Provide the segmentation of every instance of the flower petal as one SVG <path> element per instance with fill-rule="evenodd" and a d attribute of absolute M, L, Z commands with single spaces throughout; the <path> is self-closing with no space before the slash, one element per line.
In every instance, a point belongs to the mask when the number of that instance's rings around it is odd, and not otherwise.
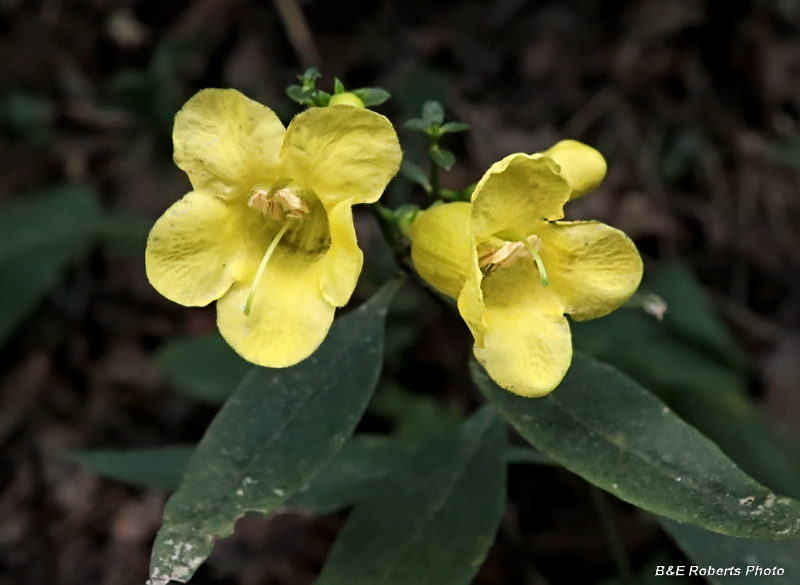
<path fill-rule="evenodd" d="M 485 308 L 483 317 L 486 327 L 483 346 L 475 345 L 474 354 L 490 375 L 500 386 L 516 394 L 531 397 L 542 396 L 553 390 L 563 378 L 571 362 L 572 351 L 570 331 L 559 297 L 548 288 L 542 288 L 534 262 L 518 262 L 511 266 L 498 268 L 497 272 L 486 277 L 483 285 Z"/>
<path fill-rule="evenodd" d="M 437 290 L 456 300 L 472 268 L 473 247 L 469 229 L 471 204 L 464 202 L 453 202 L 435 206 L 419 213 L 409 230 L 409 236 L 411 240 L 411 257 L 416 270 L 422 278 Z"/>
<path fill-rule="evenodd" d="M 277 178 L 278 158 L 285 130 L 277 116 L 268 108 L 231 89 L 205 89 L 194 95 L 177 114 L 173 130 L 174 158 L 176 164 L 187 173 L 195 190 L 208 192 L 221 197 L 247 194 L 254 184 L 265 183 L 272 184 Z"/>
<path fill-rule="evenodd" d="M 252 276 L 244 281 L 238 282 L 217 302 L 217 321 L 220 332 L 233 349 L 245 359 L 261 366 L 278 368 L 294 365 L 311 355 L 323 341 L 332 323 L 335 309 L 322 295 L 319 284 L 321 273 L 319 259 L 288 249 L 278 248 L 257 284 L 249 316 L 244 316 L 244 308 L 252 287 Z"/>
<path fill-rule="evenodd" d="M 540 155 L 513 154 L 496 163 L 488 170 L 476 187 L 472 196 L 472 228 L 477 244 L 502 232 L 521 238 L 528 236 L 546 221 L 558 219 L 564 217 L 563 206 L 569 199 L 570 188 L 567 182 L 557 171 L 557 167 L 550 158 Z"/>
<path fill-rule="evenodd" d="M 565 311 L 575 320 L 587 320 L 602 316 L 621 306 L 636 290 L 641 280 L 643 268 L 642 261 L 634 243 L 621 231 L 596 221 L 560 222 L 550 224 L 539 234 L 542 239 L 540 254 L 550 280 L 550 289 L 560 297 L 565 306 Z"/>
<path fill-rule="evenodd" d="M 363 254 L 357 243 L 352 213 L 352 202 L 348 200 L 335 205 L 328 213 L 328 218 L 331 240 L 331 246 L 325 254 L 323 260 L 322 278 L 320 285 L 323 297 L 333 306 L 340 307 L 347 304 L 356 286 L 363 264 Z"/>
<path fill-rule="evenodd" d="M 296 116 L 289 125 L 281 154 L 284 170 L 284 175 L 309 187 L 330 208 L 339 202 L 351 199 L 353 203 L 374 202 L 380 197 L 389 181 L 398 171 L 401 158 L 401 151 L 395 130 L 387 118 L 369 110 L 347 105 L 311 109 Z"/>
<path fill-rule="evenodd" d="M 482 273 L 478 264 L 477 255 L 473 254 L 471 261 L 472 267 L 457 300 L 458 308 L 460 314 L 469 328 L 475 341 L 476 347 L 483 347 L 486 330 L 486 324 L 484 320 L 485 309 L 483 295 L 481 288 L 482 280 Z"/>
<path fill-rule="evenodd" d="M 577 199 L 598 187 L 606 175 L 607 169 L 606 161 L 600 152 L 589 146 L 574 140 L 564 140 L 559 142 L 542 154 L 551 158 L 559 165 L 561 174 L 571 186 L 572 192 L 570 199 Z"/>
<path fill-rule="evenodd" d="M 157 221 L 149 234 L 145 258 L 147 277 L 156 290 L 165 297 L 184 306 L 204 306 L 222 296 L 242 273 L 244 254 L 241 233 L 241 216 L 234 208 L 218 198 L 204 193 L 191 192 L 170 207 Z"/>

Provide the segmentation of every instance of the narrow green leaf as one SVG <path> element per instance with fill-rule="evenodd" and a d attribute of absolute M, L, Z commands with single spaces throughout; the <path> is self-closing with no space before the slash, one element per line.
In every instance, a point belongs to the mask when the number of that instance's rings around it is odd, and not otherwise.
<path fill-rule="evenodd" d="M 382 481 L 376 484 L 355 508 L 335 543 L 316 585 L 466 585 L 471 582 L 492 543 L 504 508 L 505 492 L 505 427 L 491 409 L 485 408 L 456 432 L 432 441 L 416 455 L 401 463 Z"/>
<path fill-rule="evenodd" d="M 183 482 L 166 506 L 163 525 L 157 536 L 151 560 L 151 578 L 187 581 L 208 555 L 215 540 L 230 535 L 236 520 L 248 511 L 267 513 L 279 507 L 304 485 L 341 449 L 362 416 L 380 374 L 383 358 L 384 321 L 390 301 L 400 283 L 395 281 L 387 285 L 366 304 L 335 322 L 323 345 L 309 358 L 293 367 L 282 369 L 255 368 L 226 402 L 210 426 L 189 463 Z"/>
<path fill-rule="evenodd" d="M 194 446 L 173 446 L 169 447 L 125 451 L 111 450 L 80 451 L 69 453 L 67 457 L 79 463 L 96 474 L 133 485 L 168 491 L 175 490 L 180 483 L 186 466 L 194 451 Z"/>
<path fill-rule="evenodd" d="M 317 90 L 315 95 L 313 99 L 318 107 L 327 107 L 330 101 L 331 97 L 332 97 L 330 93 L 321 90 Z"/>
<path fill-rule="evenodd" d="M 17 325 L 34 310 L 48 290 L 56 284 L 67 263 L 97 237 L 101 214 L 94 198 L 88 191 L 78 188 L 65 187 L 53 189 L 21 200 L 0 212 L 0 232 L 3 236 L 0 240 L 0 344 L 4 341 Z"/>
<path fill-rule="evenodd" d="M 427 125 L 436 124 L 441 124 L 444 119 L 444 110 L 442 104 L 437 101 L 430 100 L 424 103 L 422 109 L 422 119 Z"/>
<path fill-rule="evenodd" d="M 410 456 L 418 446 L 414 442 L 397 440 L 384 436 L 356 435 L 349 440 L 341 451 L 312 479 L 311 483 L 300 490 L 286 502 L 284 509 L 301 509 L 317 514 L 328 514 L 352 505 L 360 501 L 368 490 L 373 489 L 373 485 L 388 475 L 399 462 Z"/>
<path fill-rule="evenodd" d="M 205 338 L 174 340 L 161 347 L 156 357 L 156 363 L 171 376 L 178 386 L 197 399 L 214 403 L 224 402 L 242 381 L 253 366 L 237 355 L 220 335 L 216 334 Z"/>
<path fill-rule="evenodd" d="M 471 373 L 477 385 L 499 411 L 534 447 L 586 480 L 639 507 L 678 520 L 693 523 L 717 532 L 752 538 L 787 539 L 800 537 L 800 503 L 774 494 L 742 472 L 711 442 L 679 418 L 660 401 L 623 374 L 582 354 L 576 353 L 571 367 L 560 386 L 548 396 L 535 399 L 519 397 L 499 387 L 476 362 L 471 363 Z"/>
<path fill-rule="evenodd" d="M 435 148 L 430 150 L 431 158 L 435 164 L 449 171 L 455 163 L 455 155 L 451 151 Z"/>
<path fill-rule="evenodd" d="M 408 161 L 404 159 L 401 164 L 400 171 L 407 179 L 422 186 L 427 192 L 431 188 L 428 177 L 421 167 L 412 162 Z"/>
<path fill-rule="evenodd" d="M 339 95 L 337 94 L 345 93 L 346 91 L 344 84 L 337 78 L 335 78 L 334 83 L 334 95 Z"/>
<path fill-rule="evenodd" d="M 387 382 L 381 384 L 370 405 L 370 411 L 393 422 L 393 434 L 399 438 L 416 439 L 426 438 L 453 429 L 459 425 L 459 419 L 455 414 L 442 406 L 434 397 L 410 392 L 398 384 Z"/>
<path fill-rule="evenodd" d="M 363 88 L 353 91 L 356 96 L 360 98 L 366 107 L 371 107 L 383 104 L 385 102 L 391 97 L 390 93 L 384 89 L 371 87 L 369 88 Z"/>
<path fill-rule="evenodd" d="M 746 539 L 713 533 L 698 527 L 673 521 L 659 517 L 659 522 L 685 554 L 696 564 L 694 568 L 687 566 L 685 570 L 687 575 L 701 576 L 714 585 L 732 585 L 743 583 L 750 585 L 796 585 L 800 574 L 800 540 L 777 542 L 770 540 Z M 722 569 L 730 568 L 740 570 L 737 575 L 733 570 L 727 575 L 709 575 L 709 568 Z M 766 569 L 770 574 L 764 574 Z"/>
<path fill-rule="evenodd" d="M 448 133 L 452 133 L 461 132 L 469 130 L 469 125 L 465 123 L 461 122 L 449 122 L 442 125 L 440 130 L 442 134 Z"/>
<path fill-rule="evenodd" d="M 429 125 L 421 119 L 417 118 L 413 118 L 406 121 L 403 125 L 405 128 L 426 133 L 428 132 Z"/>

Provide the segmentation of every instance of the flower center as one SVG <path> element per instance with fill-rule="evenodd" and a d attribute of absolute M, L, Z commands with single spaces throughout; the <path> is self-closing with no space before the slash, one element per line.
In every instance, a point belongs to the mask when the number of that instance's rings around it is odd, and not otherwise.
<path fill-rule="evenodd" d="M 531 235 L 526 238 L 514 238 L 510 241 L 499 238 L 491 238 L 478 247 L 478 258 L 479 266 L 486 275 L 497 267 L 507 267 L 521 259 L 533 259 L 536 264 L 539 273 L 542 286 L 547 288 L 549 281 L 543 262 L 539 253 L 542 243 L 541 238 L 536 235 Z"/>
<path fill-rule="evenodd" d="M 248 201 L 248 205 L 252 208 L 273 219 L 280 220 L 287 217 L 296 218 L 302 218 L 309 214 L 309 208 L 305 201 L 300 197 L 289 187 L 287 186 L 273 190 L 269 192 L 259 188 L 255 188 Z"/>
<path fill-rule="evenodd" d="M 284 254 L 288 253 L 315 257 L 325 252 L 330 246 L 330 231 L 325 208 L 312 191 L 289 180 L 280 180 L 270 188 L 265 188 L 261 185 L 255 185 L 247 201 L 247 206 L 259 213 L 251 215 L 247 223 L 254 245 L 261 249 L 266 246 L 264 254 L 255 274 L 243 311 L 245 316 L 249 316 L 257 287 L 270 261 L 274 257 L 280 243 Z"/>

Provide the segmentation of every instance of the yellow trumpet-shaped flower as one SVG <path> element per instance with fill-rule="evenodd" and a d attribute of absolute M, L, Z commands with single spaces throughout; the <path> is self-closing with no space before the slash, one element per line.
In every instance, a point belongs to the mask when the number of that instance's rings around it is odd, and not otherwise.
<path fill-rule="evenodd" d="M 620 306 L 637 290 L 642 274 L 642 262 L 634 244 L 623 232 L 596 221 L 562 222 L 564 204 L 599 185 L 607 169 L 602 154 L 576 141 L 564 141 L 542 154 L 513 154 L 493 165 L 473 190 L 472 203 L 458 202 L 437 205 L 419 214 L 409 230 L 412 260 L 418 273 L 436 289 L 458 301 L 458 308 L 475 339 L 474 354 L 490 375 L 501 387 L 523 396 L 541 396 L 553 390 L 565 375 L 572 358 L 571 334 L 565 314 L 579 321 L 603 316 Z"/>
<path fill-rule="evenodd" d="M 199 92 L 186 103 L 176 116 L 173 134 L 175 163 L 188 174 L 193 190 L 169 208 L 155 224 L 149 236 L 146 253 L 147 276 L 154 287 L 167 298 L 186 306 L 205 306 L 216 299 L 218 328 L 225 339 L 244 359 L 263 366 L 285 367 L 303 360 L 318 347 L 328 332 L 336 308 L 347 304 L 362 268 L 363 255 L 357 244 L 351 209 L 353 204 L 376 201 L 398 169 L 402 153 L 392 124 L 380 114 L 349 105 L 310 109 L 296 116 L 285 129 L 273 111 L 233 90 L 210 89 Z"/>

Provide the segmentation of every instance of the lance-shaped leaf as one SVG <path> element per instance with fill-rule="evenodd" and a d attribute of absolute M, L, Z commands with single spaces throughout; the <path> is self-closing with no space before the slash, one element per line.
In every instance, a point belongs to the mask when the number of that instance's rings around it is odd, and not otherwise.
<path fill-rule="evenodd" d="M 659 518 L 660 524 L 689 558 L 696 564 L 696 576 L 704 569 L 704 578 L 713 585 L 732 585 L 743 583 L 750 585 L 796 585 L 800 571 L 800 540 L 779 541 L 738 538 L 710 532 L 699 527 Z M 708 568 L 723 569 L 723 574 L 710 575 Z M 724 574 L 725 569 L 729 567 L 740 571 L 737 576 L 734 571 Z"/>
<path fill-rule="evenodd" d="M 173 446 L 157 448 L 130 450 L 126 451 L 112 450 L 78 451 L 67 454 L 68 458 L 76 461 L 96 474 L 134 485 L 168 491 L 175 490 L 181 482 L 186 466 L 194 451 L 194 446 Z"/>
<path fill-rule="evenodd" d="M 231 534 L 235 521 L 247 511 L 267 513 L 279 507 L 311 479 L 341 448 L 362 416 L 379 376 L 382 364 L 384 323 L 389 303 L 398 285 L 396 281 L 386 286 L 363 306 L 335 322 L 325 342 L 311 357 L 295 366 L 284 369 L 255 368 L 227 401 L 209 428 L 188 465 L 183 482 L 166 506 L 163 525 L 157 536 L 151 560 L 151 577 L 156 583 L 170 579 L 186 582 L 209 554 L 215 540 Z"/>
<path fill-rule="evenodd" d="M 156 363 L 169 374 L 179 387 L 199 400 L 214 403 L 224 402 L 253 366 L 237 355 L 219 334 L 203 338 L 174 340 L 160 348 L 156 358 Z"/>
<path fill-rule="evenodd" d="M 459 430 L 434 440 L 414 455 L 401 462 L 392 472 L 365 494 L 352 513 L 331 552 L 316 585 L 466 585 L 470 583 L 491 545 L 504 508 L 505 494 L 505 426 L 490 408 L 484 408 Z"/>
<path fill-rule="evenodd" d="M 475 361 L 471 365 L 473 379 L 495 407 L 533 446 L 554 460 L 592 483 L 637 506 L 670 518 L 699 525 L 717 532 L 750 538 L 787 539 L 800 537 L 800 503 L 785 497 L 779 497 L 744 473 L 710 441 L 678 417 L 658 399 L 622 373 L 577 352 L 569 371 L 559 387 L 546 397 L 532 399 L 520 397 L 498 387 Z"/>

